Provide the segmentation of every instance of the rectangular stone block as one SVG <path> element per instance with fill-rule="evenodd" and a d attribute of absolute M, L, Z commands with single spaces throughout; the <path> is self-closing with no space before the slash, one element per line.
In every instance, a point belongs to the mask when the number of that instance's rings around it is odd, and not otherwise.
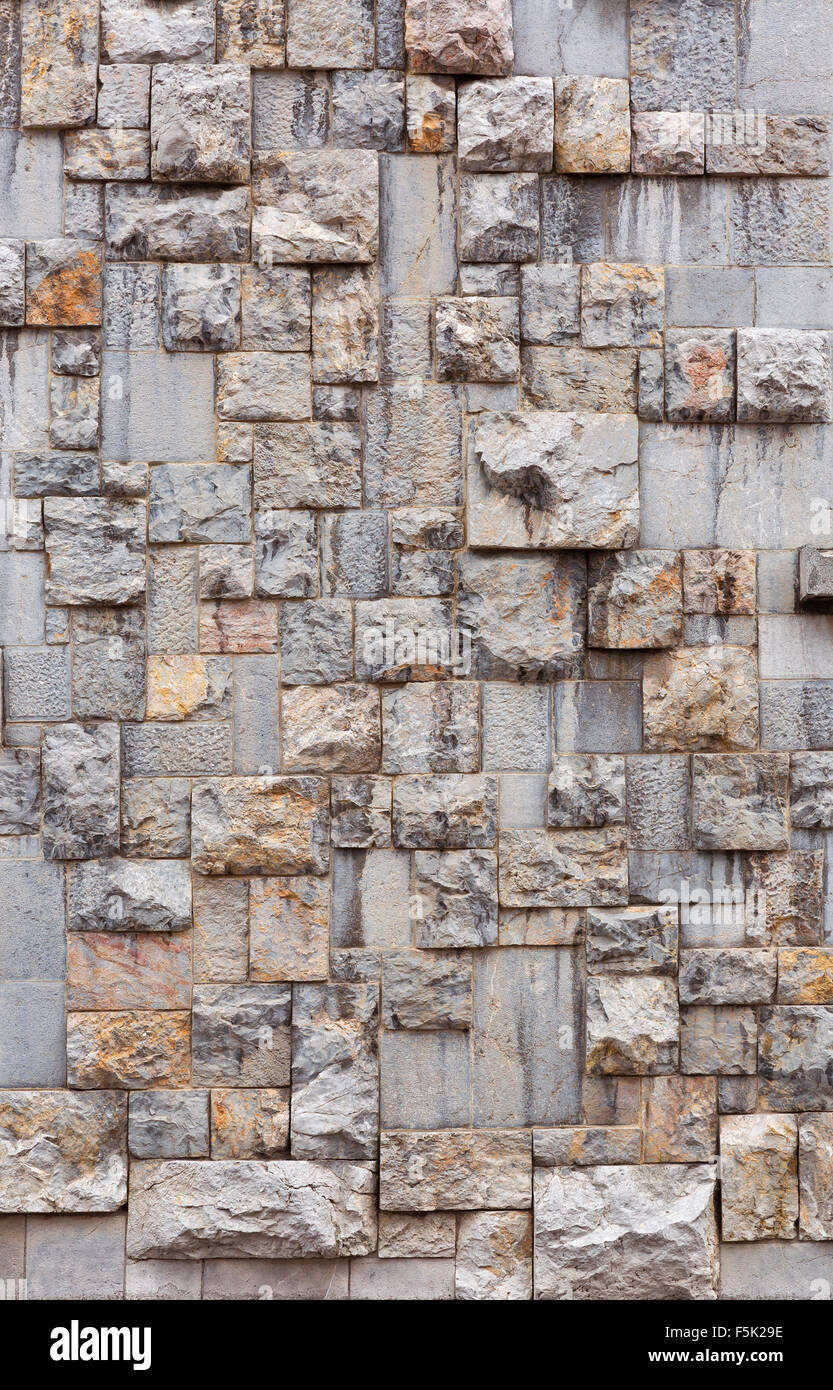
<path fill-rule="evenodd" d="M 449 1130 L 440 1132 L 388 1131 L 381 1134 L 379 1207 L 381 1211 L 415 1211 L 528 1209 L 531 1205 L 531 1134 L 520 1131 Z"/>
<path fill-rule="evenodd" d="M 254 779 L 230 778 L 205 780 L 194 786 L 192 802 L 192 830 L 194 863 L 198 872 L 210 874 L 244 874 L 325 873 L 329 863 L 329 790 L 326 783 L 315 777 L 281 778 L 271 777 Z"/>
<path fill-rule="evenodd" d="M 577 907 L 626 904 L 628 897 L 628 868 L 624 833 L 615 826 L 596 830 L 503 830 L 500 836 L 500 863 L 499 886 L 501 905 L 509 907 Z"/>
<path fill-rule="evenodd" d="M 189 1085 L 191 1069 L 190 1045 L 191 1017 L 188 1011 L 151 1011 L 110 1010 L 97 1012 L 70 1012 L 67 1017 L 67 1079 L 69 1087 L 82 1090 L 99 1090 L 109 1087 L 125 1090 L 143 1090 L 152 1085 L 175 1087 Z"/>
<path fill-rule="evenodd" d="M 289 1084 L 290 1052 L 289 1022 L 290 1018 L 290 986 L 272 984 L 216 985 L 205 984 L 193 987 L 193 1079 L 196 1086 L 284 1086 Z"/>
<path fill-rule="evenodd" d="M 227 1160 L 208 1163 L 175 1160 L 134 1165 L 127 1237 L 128 1256 L 138 1259 L 182 1257 L 189 1259 L 215 1256 L 289 1258 L 367 1254 L 376 1244 L 376 1207 L 374 1175 L 364 1166 L 346 1163 L 332 1165 L 304 1162 Z"/>

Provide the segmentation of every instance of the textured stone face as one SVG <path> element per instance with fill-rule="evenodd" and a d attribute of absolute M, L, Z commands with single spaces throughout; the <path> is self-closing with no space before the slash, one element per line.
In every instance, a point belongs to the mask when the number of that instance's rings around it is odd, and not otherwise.
<path fill-rule="evenodd" d="M 679 1015 L 676 990 L 672 981 L 662 978 L 611 973 L 607 975 L 587 977 L 587 1069 L 593 1075 L 652 1075 L 676 1072 L 679 1059 Z"/>
<path fill-rule="evenodd" d="M 213 874 L 247 874 L 322 873 L 327 869 L 329 820 L 327 786 L 321 779 L 312 777 L 287 778 L 271 777 L 257 779 L 231 778 L 209 779 L 195 784 L 192 803 L 193 858 L 198 872 Z"/>
<path fill-rule="evenodd" d="M 833 387 L 831 383 L 831 354 L 829 334 L 794 330 L 742 329 L 738 331 L 738 420 L 747 422 L 768 421 L 830 421 L 833 409 Z"/>
<path fill-rule="evenodd" d="M 680 640 L 682 631 L 682 585 L 680 559 L 677 553 L 628 551 L 620 555 L 590 557 L 588 576 L 588 644 L 595 647 L 631 648 L 675 646 Z"/>
<path fill-rule="evenodd" d="M 625 81 L 602 77 L 555 77 L 555 159 L 558 172 L 592 174 L 629 172 L 630 168 L 630 118 L 628 85 Z"/>
<path fill-rule="evenodd" d="M 512 10 L 509 0 L 466 0 L 461 4 L 446 0 L 431 4 L 426 0 L 405 0 L 405 41 L 409 68 L 416 72 L 445 72 L 504 76 L 511 71 L 513 56 Z"/>
<path fill-rule="evenodd" d="M 829 47 L 822 0 L 628 0 L 0 0 L 0 1292 L 50 1299 L 652 1300 L 809 1297 L 833 1250 L 833 790 L 833 552 L 828 467 L 833 422 Z"/>
<path fill-rule="evenodd" d="M 674 421 L 706 421 L 725 422 L 733 419 L 735 412 L 735 336 L 730 330 L 710 330 L 673 329 L 667 333 L 665 341 L 665 408 L 667 419 Z"/>
<path fill-rule="evenodd" d="M 724 1238 L 728 1241 L 795 1238 L 798 1214 L 797 1127 L 794 1118 L 769 1115 L 739 1115 L 722 1118 L 720 1127 L 721 1159 L 722 1226 Z"/>
<path fill-rule="evenodd" d="M 252 233 L 254 254 L 260 263 L 367 262 L 375 260 L 378 244 L 378 155 L 368 151 L 303 152 L 270 155 L 255 153 L 253 168 L 254 213 Z"/>
<path fill-rule="evenodd" d="M 705 849 L 786 849 L 788 840 L 786 817 L 787 807 L 787 760 L 784 754 L 754 754 L 746 755 L 694 755 L 692 766 L 693 833 L 695 846 Z"/>
<path fill-rule="evenodd" d="M 471 540 L 478 545 L 515 548 L 561 548 L 590 545 L 609 548 L 631 545 L 637 538 L 639 517 L 636 416 L 541 410 L 528 413 L 484 413 L 470 435 L 469 478 Z"/>
<path fill-rule="evenodd" d="M 256 1256 L 285 1259 L 302 1256 L 333 1256 L 368 1253 L 375 1239 L 375 1200 L 371 1173 L 360 1165 L 293 1162 L 226 1161 L 205 1163 L 172 1160 L 134 1165 L 134 1203 L 129 1213 L 128 1254 L 137 1259 L 201 1258 L 207 1256 Z"/>
<path fill-rule="evenodd" d="M 301 985 L 293 987 L 293 1059 L 292 1072 L 291 1149 L 294 1158 L 374 1159 L 378 1137 L 377 1095 L 378 1091 L 378 1066 L 377 1051 L 378 1005 L 376 988 L 365 984 Z"/>
<path fill-rule="evenodd" d="M 443 380 L 476 380 L 499 382 L 517 380 L 520 369 L 519 352 L 518 305 L 516 299 L 499 297 L 483 298 L 469 296 L 463 298 L 438 300 L 436 310 L 436 343 L 438 376 Z"/>
<path fill-rule="evenodd" d="M 127 1098 L 116 1091 L 78 1093 L 65 1090 L 13 1090 L 0 1093 L 0 1212 L 85 1212 L 114 1211 L 124 1204 L 127 1194 Z"/>
<path fill-rule="evenodd" d="M 518 1131 L 448 1129 L 438 1132 L 382 1132 L 380 1148 L 380 1210 L 385 1211 L 490 1210 L 530 1209 L 532 1201 L 531 1135 Z"/>
<path fill-rule="evenodd" d="M 461 167 L 470 171 L 491 173 L 524 170 L 548 171 L 553 166 L 553 89 L 549 79 L 533 77 L 516 77 L 503 80 L 478 81 L 463 85 L 460 90 L 458 117 L 459 158 Z"/>
<path fill-rule="evenodd" d="M 754 657 L 743 648 L 725 647 L 678 649 L 671 654 L 648 657 L 643 674 L 643 711 L 646 748 L 657 751 L 748 749 L 756 746 L 758 731 L 758 692 Z"/>
<path fill-rule="evenodd" d="M 717 1298 L 718 1238 L 714 1209 L 715 1169 L 707 1164 L 656 1164 L 643 1166 L 614 1166 L 573 1170 L 537 1170 L 535 1174 L 535 1284 L 537 1298 L 628 1299 L 679 1298 L 705 1300 Z"/>

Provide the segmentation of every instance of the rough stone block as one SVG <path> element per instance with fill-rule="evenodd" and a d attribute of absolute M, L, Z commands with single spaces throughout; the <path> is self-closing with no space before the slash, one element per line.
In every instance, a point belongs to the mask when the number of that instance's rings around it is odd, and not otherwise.
<path fill-rule="evenodd" d="M 723 423 L 735 418 L 735 334 L 730 330 L 712 329 L 708 330 L 670 329 L 665 336 L 665 405 L 667 418 L 672 421 L 711 421 Z"/>
<path fill-rule="evenodd" d="M 129 1100 L 129 1146 L 131 1157 L 140 1159 L 187 1158 L 207 1158 L 209 1153 L 209 1091 L 176 1091 L 150 1090 L 131 1093 Z"/>
<path fill-rule="evenodd" d="M 463 173 L 460 178 L 460 255 L 464 260 L 476 262 L 535 261 L 538 257 L 539 228 L 538 179 L 534 174 L 524 173 L 502 174 L 479 174 Z"/>
<path fill-rule="evenodd" d="M 532 1203 L 531 1134 L 520 1131 L 450 1129 L 442 1132 L 388 1131 L 381 1134 L 379 1207 L 381 1211 L 410 1212 L 454 1210 L 528 1210 Z"/>
<path fill-rule="evenodd" d="M 595 830 L 503 830 L 500 836 L 500 900 L 503 907 L 581 907 L 593 905 L 625 905 L 628 894 L 628 871 L 624 832 L 616 826 Z"/>
<path fill-rule="evenodd" d="M 770 1115 L 739 1115 L 720 1118 L 722 1235 L 727 1241 L 795 1238 L 799 1206 L 798 1177 L 797 1126 L 795 1118 Z"/>
<path fill-rule="evenodd" d="M 215 874 L 270 875 L 326 872 L 329 858 L 329 788 L 321 778 L 310 777 L 225 778 L 207 778 L 194 786 L 192 800 L 192 833 L 194 866 L 199 873 Z"/>
<path fill-rule="evenodd" d="M 629 173 L 631 164 L 631 138 L 629 88 L 627 81 L 603 77 L 560 77 L 555 77 L 555 127 L 554 138 L 556 167 L 560 173 L 588 174 Z"/>
<path fill-rule="evenodd" d="M 588 976 L 586 1006 L 587 1053 L 586 1065 L 589 1073 L 599 1075 L 617 1074 L 646 1076 L 673 1073 L 678 1070 L 680 1051 L 680 1019 L 675 982 L 666 978 L 643 975 L 612 974 Z"/>
<path fill-rule="evenodd" d="M 547 78 L 525 77 L 471 82 L 461 86 L 458 115 L 458 138 L 460 167 L 468 171 L 494 173 L 528 170 L 546 172 L 553 167 L 553 85 Z"/>
<path fill-rule="evenodd" d="M 290 1084 L 290 987 L 282 984 L 206 985 L 194 986 L 192 1011 L 193 1055 L 193 1083 L 198 1086 L 282 1086 Z"/>
<path fill-rule="evenodd" d="M 511 71 L 513 59 L 513 20 L 510 0 L 466 0 L 462 6 L 449 0 L 442 0 L 432 5 L 426 0 L 405 0 L 405 41 L 409 68 L 416 72 L 446 72 L 506 76 Z"/>
<path fill-rule="evenodd" d="M 190 1043 L 191 1015 L 188 1011 L 156 1010 L 111 1010 L 96 1012 L 70 1012 L 67 1016 L 67 1082 L 72 1089 L 99 1090 L 110 1087 L 122 1090 L 144 1090 L 153 1085 L 175 1087 L 188 1085 L 191 1071 Z"/>
<path fill-rule="evenodd" d="M 694 755 L 692 766 L 693 844 L 700 849 L 745 849 L 778 850 L 787 848 L 788 761 L 784 753 L 734 754 Z"/>
<path fill-rule="evenodd" d="M 312 261 L 345 262 L 367 262 L 375 260 L 378 248 L 378 154 L 370 151 L 343 151 L 301 152 L 289 151 L 276 154 L 255 153 L 253 164 L 253 191 L 256 204 L 252 230 L 254 257 L 267 267 L 275 262 L 304 263 Z"/>

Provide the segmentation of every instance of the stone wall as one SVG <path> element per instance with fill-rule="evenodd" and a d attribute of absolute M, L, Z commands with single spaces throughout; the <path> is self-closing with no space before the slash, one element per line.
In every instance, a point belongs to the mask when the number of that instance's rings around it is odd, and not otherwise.
<path fill-rule="evenodd" d="M 33 1298 L 607 1299 L 830 1296 L 833 1279 L 833 447 L 830 131 L 833 4 L 814 0 L 268 0 L 0 0 L 0 1285 Z"/>

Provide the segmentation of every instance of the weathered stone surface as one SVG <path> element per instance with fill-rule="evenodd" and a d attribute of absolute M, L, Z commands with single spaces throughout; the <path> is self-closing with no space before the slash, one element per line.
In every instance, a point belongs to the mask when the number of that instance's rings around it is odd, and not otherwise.
<path fill-rule="evenodd" d="M 717 1297 L 718 1239 L 714 1208 L 715 1168 L 707 1164 L 659 1164 L 535 1171 L 535 1289 L 537 1298 L 565 1299 L 713 1299 Z"/>
<path fill-rule="evenodd" d="M 43 796 L 43 852 L 47 859 L 90 859 L 117 852 L 119 845 L 119 733 L 117 724 L 100 723 L 95 725 L 67 724 L 48 729 L 42 745 Z"/>
<path fill-rule="evenodd" d="M 604 77 L 559 77 L 555 77 L 555 161 L 558 172 L 585 174 L 626 173 L 630 171 L 631 147 L 629 90 L 627 81 Z"/>
<path fill-rule="evenodd" d="M 408 150 L 412 153 L 436 154 L 454 150 L 456 142 L 456 99 L 454 77 L 407 74 L 406 82 L 407 136 Z"/>
<path fill-rule="evenodd" d="M 425 954 L 418 952 L 395 951 L 384 954 L 382 961 L 382 1021 L 386 1029 L 467 1029 L 471 1027 L 472 999 L 472 975 L 470 962 L 454 952 Z"/>
<path fill-rule="evenodd" d="M 639 352 L 638 368 L 637 410 L 640 420 L 661 421 L 665 413 L 665 387 L 664 356 L 661 350 L 648 349 Z"/>
<path fill-rule="evenodd" d="M 0 1092 L 0 1212 L 77 1212 L 116 1211 L 127 1199 L 127 1097 L 115 1091 L 82 1094 L 65 1090 L 14 1090 Z"/>
<path fill-rule="evenodd" d="M 242 879 L 206 879 L 196 875 L 193 888 L 194 952 L 194 980 L 199 983 L 240 983 L 246 980 L 249 966 L 249 918 L 248 913 L 249 883 Z"/>
<path fill-rule="evenodd" d="M 626 904 L 628 894 L 628 869 L 624 833 L 615 826 L 596 830 L 502 830 L 500 837 L 500 901 L 504 907 L 575 907 Z"/>
<path fill-rule="evenodd" d="M 662 341 L 665 295 L 663 270 L 644 266 L 597 263 L 581 267 L 581 332 L 583 346 L 592 348 L 637 346 L 642 347 L 658 347 Z"/>
<path fill-rule="evenodd" d="M 192 832 L 194 867 L 202 874 L 266 874 L 325 873 L 329 858 L 329 799 L 327 783 L 316 777 L 223 778 L 205 779 L 195 784 L 192 799 Z"/>
<path fill-rule="evenodd" d="M 787 848 L 788 836 L 786 819 L 787 807 L 788 760 L 785 754 L 734 754 L 695 755 L 692 764 L 693 843 L 700 849 L 745 849 L 778 850 Z"/>
<path fill-rule="evenodd" d="M 314 270 L 312 280 L 312 325 L 313 377 L 316 382 L 332 383 L 345 382 L 370 382 L 378 379 L 379 291 L 378 273 L 375 269 L 357 268 L 331 268 Z"/>
<path fill-rule="evenodd" d="M 589 349 L 567 344 L 559 346 L 525 346 L 522 350 L 522 405 L 529 410 L 589 411 L 615 415 L 635 412 L 638 404 L 638 355 L 635 349 Z"/>
<path fill-rule="evenodd" d="M 95 603 L 124 604 L 140 599 L 145 595 L 146 520 L 144 503 L 139 502 L 92 498 L 74 499 L 48 498 L 44 507 L 45 544 L 49 560 L 47 595 L 50 603 L 64 605 Z"/>
<path fill-rule="evenodd" d="M 440 380 L 478 380 L 496 382 L 517 380 L 520 370 L 518 301 L 510 298 L 465 296 L 438 300 L 436 307 L 436 333 L 437 375 Z"/>
<path fill-rule="evenodd" d="M 417 504 L 436 506 L 459 506 L 462 501 L 463 485 L 461 461 L 461 397 L 459 385 L 427 382 L 412 386 L 409 381 L 395 381 L 380 386 L 365 399 L 365 499 L 369 505 L 390 506 Z"/>
<path fill-rule="evenodd" d="M 281 984 L 205 985 L 193 987 L 193 1080 L 195 1085 L 212 1086 L 280 1086 L 289 1084 L 290 1060 L 290 986 Z"/>
<path fill-rule="evenodd" d="M 756 569 L 754 552 L 725 550 L 689 550 L 683 554 L 683 577 L 685 608 L 686 613 L 721 614 L 754 613 L 756 603 Z"/>
<path fill-rule="evenodd" d="M 99 128 L 108 129 L 115 127 L 119 131 L 130 131 L 146 130 L 149 124 L 149 100 L 151 68 L 143 63 L 118 63 L 99 67 L 99 89 L 97 109 L 97 121 Z"/>
<path fill-rule="evenodd" d="M 702 112 L 678 111 L 657 111 L 633 112 L 631 124 L 632 143 L 631 168 L 636 175 L 695 175 L 705 173 L 705 118 Z"/>
<path fill-rule="evenodd" d="M 590 754 L 581 756 L 554 756 L 553 769 L 548 780 L 547 823 L 554 828 L 595 827 L 623 822 L 625 818 L 625 760 L 619 757 Z"/>
<path fill-rule="evenodd" d="M 310 411 L 310 362 L 306 354 L 284 353 L 247 352 L 223 355 L 218 362 L 217 393 L 217 413 L 221 419 L 256 421 L 280 419 L 296 420 L 308 418 Z"/>
<path fill-rule="evenodd" d="M 333 135 L 336 146 L 396 151 L 403 149 L 405 128 L 405 81 L 402 73 L 384 69 L 369 71 L 333 72 Z"/>
<path fill-rule="evenodd" d="M 245 266 L 241 273 L 242 348 L 275 351 L 308 351 L 310 344 L 311 289 L 309 271 L 302 267 L 268 266 Z"/>
<path fill-rule="evenodd" d="M 150 171 L 150 151 L 148 134 L 142 130 L 106 129 L 66 133 L 64 144 L 64 167 L 66 176 L 85 181 L 103 181 L 107 179 L 136 180 L 148 179 Z"/>
<path fill-rule="evenodd" d="M 553 167 L 553 88 L 548 78 L 516 77 L 502 80 L 477 81 L 461 86 L 458 113 L 458 134 L 460 167 L 468 171 L 494 173 L 524 170 L 547 171 Z"/>
<path fill-rule="evenodd" d="M 535 261 L 538 255 L 539 228 L 538 181 L 534 174 L 524 173 L 500 174 L 481 174 L 463 173 L 460 178 L 460 255 L 465 260 L 474 262 Z"/>
<path fill-rule="evenodd" d="M 801 1238 L 812 1241 L 829 1240 L 833 1231 L 833 1205 L 831 1201 L 831 1176 L 833 1172 L 833 1115 L 801 1115 L 798 1120 L 799 1220 L 799 1233 Z"/>
<path fill-rule="evenodd" d="M 63 0 L 58 6 L 45 0 L 23 0 L 21 11 L 21 122 L 24 126 L 55 127 L 84 125 L 94 118 L 96 105 L 96 66 L 98 59 L 98 5 L 91 0 Z"/>
<path fill-rule="evenodd" d="M 147 668 L 148 681 L 146 718 L 150 720 L 215 719 L 229 716 L 232 671 L 231 660 L 223 657 L 176 655 L 167 657 L 150 655 L 148 659 Z"/>
<path fill-rule="evenodd" d="M 303 601 L 283 606 L 281 614 L 281 677 L 284 685 L 328 684 L 350 678 L 353 673 L 352 628 L 352 607 L 345 599 L 321 599 L 307 602 Z"/>
<path fill-rule="evenodd" d="M 533 1240 L 532 1217 L 528 1212 L 506 1213 L 477 1212 L 464 1214 L 460 1219 L 455 1276 L 455 1297 L 459 1300 L 498 1300 L 505 1301 L 528 1300 L 532 1295 L 532 1260 Z"/>
<path fill-rule="evenodd" d="M 722 1235 L 726 1241 L 795 1238 L 798 1215 L 798 1177 L 797 1126 L 795 1118 L 770 1115 L 739 1115 L 720 1118 Z"/>
<path fill-rule="evenodd" d="M 381 1132 L 379 1210 L 404 1212 L 449 1210 L 528 1210 L 532 1203 L 531 1135 L 522 1131 L 449 1129 L 441 1132 L 395 1131 Z"/>
<path fill-rule="evenodd" d="M 333 777 L 331 785 L 331 808 L 332 812 L 331 835 L 333 844 L 341 848 L 359 849 L 390 846 L 391 836 L 392 787 L 389 778 L 359 775 Z"/>
<path fill-rule="evenodd" d="M 283 765 L 288 771 L 373 772 L 378 770 L 381 754 L 381 735 L 378 694 L 375 689 L 362 685 L 343 684 L 334 686 L 299 686 L 281 695 Z"/>
<path fill-rule="evenodd" d="M 739 749 L 755 748 L 758 738 L 758 697 L 756 663 L 752 654 L 744 648 L 728 646 L 678 650 L 673 653 L 649 656 L 643 669 L 643 700 L 645 747 L 651 751 L 677 751 Z"/>
<path fill-rule="evenodd" d="M 233 183 L 248 180 L 251 141 L 250 84 L 247 69 L 231 63 L 183 65 L 162 63 L 154 66 L 151 89 L 151 161 L 153 178 L 173 181 Z"/>
<path fill-rule="evenodd" d="M 706 153 L 708 173 L 717 174 L 779 176 L 826 176 L 830 170 L 829 146 L 830 128 L 828 120 L 817 116 L 784 116 L 765 114 L 759 111 L 754 113 L 754 140 L 739 140 L 734 137 L 739 134 L 737 116 L 711 120 Z M 745 112 L 741 132 L 746 135 L 750 114 Z"/>
<path fill-rule="evenodd" d="M 759 1100 L 764 1107 L 776 1111 L 813 1111 L 833 1109 L 833 1088 L 829 1076 L 829 1059 L 833 1029 L 833 1008 L 823 1005 L 774 1005 L 761 1008 L 758 1052 Z"/>
<path fill-rule="evenodd" d="M 325 6 L 318 0 L 291 0 L 288 11 L 287 62 L 290 67 L 363 68 L 372 66 L 374 27 L 374 9 L 369 0 L 339 0 L 336 5 Z"/>
<path fill-rule="evenodd" d="M 430 771 L 434 773 L 472 773 L 480 770 L 479 708 L 478 691 L 473 686 L 442 681 L 410 683 L 399 689 L 382 692 L 383 772 L 397 774 Z"/>
<path fill-rule="evenodd" d="M 143 864 L 131 860 L 111 859 L 79 864 L 70 869 L 68 890 L 69 926 L 70 931 L 153 932 L 181 931 L 191 925 L 191 882 L 187 865 L 177 862 Z"/>
<path fill-rule="evenodd" d="M 587 964 L 596 974 L 614 972 L 628 973 L 673 974 L 677 966 L 677 948 L 678 914 L 676 906 L 658 906 L 653 907 L 631 906 L 617 910 L 607 910 L 591 906 L 587 915 Z M 704 1002 L 748 1002 L 729 1000 L 703 1001 Z"/>
<path fill-rule="evenodd" d="M 822 850 L 749 854 L 746 865 L 747 896 L 746 929 L 748 942 L 763 945 L 812 945 L 820 942 L 822 930 L 824 857 Z"/>
<path fill-rule="evenodd" d="M 101 248 L 68 238 L 28 242 L 26 261 L 26 319 L 28 325 L 58 327 L 94 325 L 101 321 L 102 259 Z"/>
<path fill-rule="evenodd" d="M 739 421 L 829 421 L 833 416 L 833 385 L 831 381 L 831 347 L 829 334 L 782 329 L 747 329 L 738 329 L 738 394 L 737 417 Z"/>
<path fill-rule="evenodd" d="M 239 272 L 233 267 L 221 265 L 177 265 L 165 267 L 163 277 L 162 327 L 164 347 L 170 351 L 231 350 L 238 346 L 240 335 L 240 295 Z"/>
<path fill-rule="evenodd" d="M 374 1246 L 376 1234 L 375 1203 L 372 1174 L 364 1167 L 346 1162 L 331 1165 L 305 1162 L 229 1160 L 209 1163 L 172 1161 L 134 1165 L 127 1238 L 128 1254 L 135 1259 L 183 1257 L 190 1259 L 221 1255 L 281 1258 L 366 1254 Z"/>
<path fill-rule="evenodd" d="M 250 201 L 246 188 L 205 188 L 193 189 L 150 183 L 111 183 L 106 190 L 106 230 L 108 258 L 119 260 L 240 261 L 248 258 Z"/>
<path fill-rule="evenodd" d="M 25 748 L 1 748 L 0 753 L 0 835 L 16 835 L 37 832 L 40 828 L 40 754 L 38 750 Z"/>
<path fill-rule="evenodd" d="M 254 496 L 257 507 L 274 508 L 307 506 L 316 508 L 343 505 L 358 505 L 361 497 L 361 435 L 354 425 L 344 422 L 312 421 L 276 427 L 265 424 L 256 426 L 254 446 Z"/>
<path fill-rule="evenodd" d="M 683 950 L 680 955 L 679 992 L 681 1004 L 729 1005 L 769 1003 L 774 999 L 778 969 L 777 953 L 773 950 L 729 949 L 724 950 L 712 949 Z"/>
<path fill-rule="evenodd" d="M 550 557 L 485 556 L 466 554 L 460 559 L 457 625 L 471 634 L 473 675 L 488 679 L 552 680 L 579 673 L 581 661 L 585 580 L 583 560 L 576 556 Z"/>
<path fill-rule="evenodd" d="M 636 0 L 630 18 L 632 97 L 635 111 L 704 108 L 731 109 L 735 104 L 736 61 L 735 16 L 729 3 L 712 4 L 707 0 L 687 0 L 681 5 L 671 0 Z"/>
<path fill-rule="evenodd" d="M 190 1043 L 191 1015 L 186 1011 L 120 1010 L 69 1013 L 67 1017 L 67 1082 L 72 1089 L 99 1090 L 109 1087 L 125 1090 L 144 1089 L 155 1084 L 168 1087 L 188 1085 L 191 1070 Z"/>
<path fill-rule="evenodd" d="M 636 1127 L 622 1126 L 609 1128 L 593 1127 L 567 1127 L 555 1129 L 537 1129 L 533 1131 L 533 1162 L 536 1167 L 579 1167 L 640 1162 L 641 1136 Z"/>
<path fill-rule="evenodd" d="M 590 557 L 588 576 L 588 644 L 596 647 L 633 648 L 674 646 L 680 642 L 682 630 L 682 582 L 680 558 L 676 552 L 650 551 L 628 551 L 618 555 Z"/>
<path fill-rule="evenodd" d="M 378 1258 L 452 1258 L 455 1252 L 456 1236 L 456 1220 L 452 1213 L 391 1213 L 380 1213 Z"/>
<path fill-rule="evenodd" d="M 706 330 L 672 329 L 667 332 L 665 340 L 665 401 L 667 418 L 672 421 L 706 421 L 725 422 L 735 418 L 735 336 L 732 331 L 719 329 Z"/>
<path fill-rule="evenodd" d="M 376 987 L 364 984 L 294 985 L 293 990 L 293 1046 L 291 1122 L 291 1149 L 294 1158 L 375 1158 L 378 1138 L 378 1066 L 376 1034 L 378 1026 L 378 996 Z"/>
<path fill-rule="evenodd" d="M 67 1006 L 69 1010 L 126 1009 L 186 1009 L 190 1007 L 191 973 L 190 938 L 182 933 L 171 935 L 124 933 L 114 933 L 79 932 L 68 939 L 67 956 Z"/>
<path fill-rule="evenodd" d="M 209 1153 L 209 1091 L 177 1091 L 151 1090 L 132 1093 L 129 1100 L 129 1146 L 131 1157 L 140 1159 L 207 1158 Z"/>
<path fill-rule="evenodd" d="M 445 0 L 430 5 L 427 0 L 405 0 L 405 41 L 409 68 L 416 72 L 448 72 L 506 76 L 511 70 L 513 58 L 512 13 L 509 0 L 466 0 L 463 5 Z"/>
<path fill-rule="evenodd" d="M 368 262 L 375 259 L 378 248 L 378 154 L 368 151 L 344 151 L 300 152 L 290 151 L 269 155 L 256 152 L 253 163 L 255 209 L 252 230 L 254 255 L 261 264 L 269 265 L 274 262 L 303 263 L 312 261 L 345 262 Z"/>
<path fill-rule="evenodd" d="M 293 511 L 282 509 L 258 510 L 255 515 L 255 594 L 287 598 L 309 597 L 318 593 L 318 523 L 316 515 L 309 511 Z"/>
<path fill-rule="evenodd" d="M 538 410 L 519 413 L 488 412 L 480 416 L 470 435 L 468 472 L 469 488 L 469 541 L 478 546 L 527 549 L 584 546 L 616 548 L 633 544 L 638 537 L 639 513 L 636 416 L 620 414 L 595 414 L 585 410 L 563 411 Z"/>
<path fill-rule="evenodd" d="M 648 1078 L 642 1081 L 643 1109 L 643 1160 L 648 1163 L 693 1162 L 707 1161 L 716 1156 L 718 1142 L 717 1081 L 712 1077 L 664 1076 Z"/>
<path fill-rule="evenodd" d="M 289 1091 L 285 1088 L 213 1090 L 211 1094 L 211 1159 L 269 1159 L 278 1157 L 288 1149 L 289 1127 Z"/>
<path fill-rule="evenodd" d="M 587 1049 L 587 1068 L 590 1074 L 652 1075 L 673 1073 L 678 1071 L 680 1022 L 676 988 L 671 980 L 659 977 L 610 973 L 606 975 L 588 976 L 586 1005 Z"/>
<path fill-rule="evenodd" d="M 18 327 L 23 325 L 25 317 L 25 249 L 22 243 L 8 241 L 0 243 L 0 325 L 4 327 Z"/>
<path fill-rule="evenodd" d="M 828 949 L 817 949 L 800 948 L 778 951 L 778 984 L 777 999 L 779 1003 L 796 1004 L 825 1004 L 833 1002 L 833 953 Z"/>
<path fill-rule="evenodd" d="M 536 344 L 558 344 L 577 337 L 580 330 L 580 268 L 576 266 L 543 263 L 536 265 L 524 265 L 520 269 L 521 313 L 521 336 L 524 342 Z"/>
<path fill-rule="evenodd" d="M 426 848 L 441 849 L 488 848 L 495 844 L 497 829 L 497 779 L 492 776 L 451 774 L 445 775 L 406 776 L 396 780 L 393 787 L 393 843 L 402 848 Z"/>
<path fill-rule="evenodd" d="M 416 945 L 425 948 L 451 947 L 456 948 L 496 944 L 497 939 L 497 865 L 494 853 L 485 850 L 467 849 L 442 852 L 418 851 L 415 857 L 414 880 L 415 895 L 414 906 Z M 417 837 L 421 843 L 427 843 L 431 837 L 430 825 Z M 457 839 L 453 834 L 454 825 L 452 820 L 444 837 L 441 832 L 438 838 Z"/>
<path fill-rule="evenodd" d="M 210 0 L 185 0 L 173 9 L 161 10 L 143 0 L 102 0 L 102 60 L 111 63 L 150 63 L 184 59 L 213 57 L 215 32 L 213 7 Z"/>
<path fill-rule="evenodd" d="M 757 1019 L 754 1009 L 737 1007 L 699 1007 L 681 1009 L 681 1059 L 680 1070 L 686 1074 L 746 1076 L 755 1073 L 757 1066 Z"/>
<path fill-rule="evenodd" d="M 496 951 L 478 952 L 474 959 L 474 1007 L 472 1077 L 473 1122 L 476 1126 L 554 1124 L 576 1122 L 581 1116 L 582 982 L 576 950 L 502 947 Z"/>

